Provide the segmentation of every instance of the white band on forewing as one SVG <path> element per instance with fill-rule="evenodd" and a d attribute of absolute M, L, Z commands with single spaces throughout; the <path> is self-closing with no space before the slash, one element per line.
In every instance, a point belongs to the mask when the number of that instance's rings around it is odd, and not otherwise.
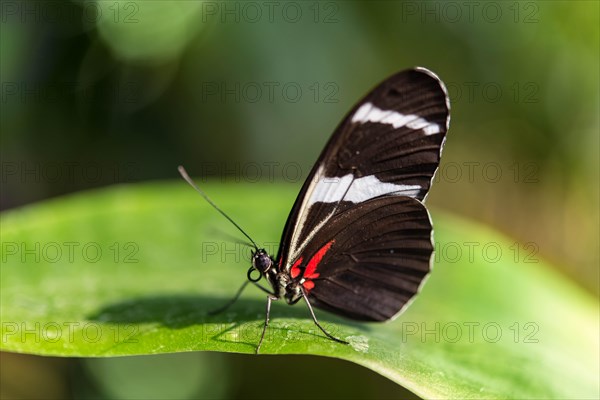
<path fill-rule="evenodd" d="M 318 181 L 308 203 L 313 204 L 318 202 L 333 203 L 341 201 L 348 201 L 354 203 L 358 203 L 383 195 L 395 193 L 415 198 L 422 188 L 420 185 L 401 185 L 390 183 L 380 181 L 376 176 L 372 175 L 354 179 L 352 173 L 339 178 L 327 177 L 323 177 Z"/>
<path fill-rule="evenodd" d="M 441 132 L 441 128 L 438 124 L 430 122 L 416 115 L 409 114 L 405 115 L 392 110 L 385 111 L 378 108 L 369 102 L 362 105 L 355 113 L 352 118 L 351 122 L 358 122 L 363 123 L 370 122 L 374 122 L 392 125 L 395 129 L 405 126 L 411 129 L 418 130 L 422 129 L 426 136 Z"/>
<path fill-rule="evenodd" d="M 304 247 L 329 219 L 333 216 L 335 209 L 325 216 L 304 239 L 303 243 L 299 243 L 298 237 L 303 230 L 307 215 L 312 205 L 318 202 L 329 203 L 336 203 L 343 200 L 355 203 L 359 203 L 383 195 L 403 195 L 416 198 L 422 188 L 420 185 L 401 185 L 380 181 L 376 176 L 372 175 L 354 179 L 351 173 L 338 178 L 324 176 L 324 168 L 322 164 L 314 175 L 317 180 L 310 185 L 302 204 L 290 243 L 290 256 L 287 260 L 294 260 L 299 257 L 299 253 Z M 290 265 L 284 267 L 289 269 Z"/>

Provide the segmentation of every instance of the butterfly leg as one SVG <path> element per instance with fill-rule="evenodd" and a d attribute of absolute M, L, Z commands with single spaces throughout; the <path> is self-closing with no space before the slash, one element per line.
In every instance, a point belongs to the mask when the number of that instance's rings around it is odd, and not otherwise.
<path fill-rule="evenodd" d="M 249 282 L 250 281 L 245 281 L 241 287 L 238 290 L 235 296 L 227 303 L 223 306 L 217 309 L 208 312 L 209 315 L 216 315 L 226 310 L 236 302 L 239 298 L 241 294 Z"/>
<path fill-rule="evenodd" d="M 212 316 L 220 313 L 226 310 L 236 302 L 247 285 L 250 281 L 245 281 L 241 287 L 238 290 L 235 296 L 227 303 L 223 306 L 217 309 L 208 312 L 208 314 Z M 260 285 L 255 282 L 253 282 L 255 286 L 256 286 L 260 289 L 268 294 L 273 295 L 275 294 L 272 292 Z"/>
<path fill-rule="evenodd" d="M 258 354 L 264 338 L 266 331 L 267 328 L 269 324 L 270 316 L 270 312 L 271 304 L 273 300 L 277 300 L 279 299 L 275 296 L 269 294 L 267 297 L 266 316 L 264 325 L 260 340 L 256 349 L 256 354 Z"/>
<path fill-rule="evenodd" d="M 343 340 L 337 338 L 327 332 L 319 323 L 315 315 L 311 305 L 306 295 L 303 290 L 302 295 L 307 305 L 312 317 L 314 322 L 321 331 L 330 339 L 343 344 L 349 344 L 349 343 Z"/>
<path fill-rule="evenodd" d="M 254 285 L 264 292 L 272 296 L 274 296 L 276 297 L 275 293 L 274 293 L 261 285 L 255 282 L 253 282 Z"/>

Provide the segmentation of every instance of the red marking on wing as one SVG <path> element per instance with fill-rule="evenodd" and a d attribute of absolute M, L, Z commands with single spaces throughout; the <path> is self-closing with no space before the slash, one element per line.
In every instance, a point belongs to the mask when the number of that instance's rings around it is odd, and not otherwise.
<path fill-rule="evenodd" d="M 307 280 L 302 284 L 305 290 L 308 291 L 309 291 L 314 288 L 315 285 L 313 281 L 309 280 Z"/>
<path fill-rule="evenodd" d="M 299 266 L 301 263 L 303 259 L 303 257 L 300 257 L 293 265 L 290 271 L 290 274 L 292 278 L 295 278 L 300 275 L 300 271 L 301 273 Z"/>
<path fill-rule="evenodd" d="M 312 257 L 307 266 L 304 272 L 304 278 L 309 279 L 313 279 L 317 278 L 320 274 L 315 272 L 319 264 L 326 253 L 334 242 L 334 239 L 325 245 Z"/>

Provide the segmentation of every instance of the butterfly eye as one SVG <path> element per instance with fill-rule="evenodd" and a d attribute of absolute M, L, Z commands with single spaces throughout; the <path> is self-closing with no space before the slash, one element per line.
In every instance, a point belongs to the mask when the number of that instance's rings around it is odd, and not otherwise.
<path fill-rule="evenodd" d="M 262 273 L 266 273 L 270 269 L 272 265 L 272 260 L 267 253 L 263 250 L 259 250 L 254 254 L 252 261 L 253 267 Z"/>

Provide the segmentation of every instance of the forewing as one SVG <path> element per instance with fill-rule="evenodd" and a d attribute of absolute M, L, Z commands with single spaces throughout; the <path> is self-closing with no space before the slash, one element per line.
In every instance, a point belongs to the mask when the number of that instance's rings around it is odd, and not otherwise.
<path fill-rule="evenodd" d="M 356 320 L 381 321 L 391 319 L 401 311 L 418 291 L 424 279 L 430 271 L 430 260 L 433 249 L 431 234 L 432 228 L 427 210 L 417 199 L 401 196 L 387 196 L 366 201 L 334 217 L 319 233 L 319 240 L 310 241 L 291 273 L 297 281 L 302 283 L 312 305 Z"/>
<path fill-rule="evenodd" d="M 449 122 L 449 101 L 445 87 L 437 76 L 423 67 L 396 73 L 376 87 L 350 111 L 335 131 L 308 177 L 295 203 L 283 233 L 279 257 L 281 270 L 288 270 L 309 244 L 328 223 L 333 216 L 371 199 L 383 196 L 406 196 L 421 200 L 425 198 L 438 165 Z"/>

